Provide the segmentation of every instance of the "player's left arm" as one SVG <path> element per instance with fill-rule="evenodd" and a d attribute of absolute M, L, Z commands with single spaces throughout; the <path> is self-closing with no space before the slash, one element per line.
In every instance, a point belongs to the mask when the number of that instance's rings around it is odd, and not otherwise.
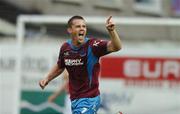
<path fill-rule="evenodd" d="M 111 16 L 107 19 L 106 23 L 106 27 L 109 33 L 111 39 L 108 43 L 107 46 L 107 50 L 108 52 L 112 52 L 120 50 L 122 48 L 122 44 L 119 36 L 116 30 L 115 25 L 115 24 L 112 20 L 112 16 Z"/>

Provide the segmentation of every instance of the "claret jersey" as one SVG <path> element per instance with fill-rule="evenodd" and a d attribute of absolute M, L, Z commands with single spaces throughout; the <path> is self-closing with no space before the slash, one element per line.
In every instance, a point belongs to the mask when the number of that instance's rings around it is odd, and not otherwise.
<path fill-rule="evenodd" d="M 85 38 L 85 43 L 80 46 L 81 47 L 76 47 L 73 45 L 72 44 L 72 40 L 69 40 L 63 44 L 60 50 L 58 61 L 57 63 L 60 68 L 66 68 L 69 74 L 69 88 L 70 96 L 71 100 L 79 98 L 94 97 L 100 94 L 98 87 L 99 85 L 98 77 L 100 68 L 99 60 L 101 56 L 105 55 L 109 53 L 107 50 L 107 45 L 108 41 L 90 38 Z"/>

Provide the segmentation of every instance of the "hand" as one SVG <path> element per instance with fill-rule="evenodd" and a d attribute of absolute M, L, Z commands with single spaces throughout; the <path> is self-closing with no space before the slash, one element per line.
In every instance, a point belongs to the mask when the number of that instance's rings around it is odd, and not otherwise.
<path fill-rule="evenodd" d="M 56 97 L 52 95 L 48 98 L 48 102 L 53 102 L 54 101 Z"/>
<path fill-rule="evenodd" d="M 112 31 L 115 29 L 115 24 L 112 20 L 112 16 L 108 16 L 110 17 L 106 20 L 106 26 L 107 30 Z"/>
<path fill-rule="evenodd" d="M 43 90 L 47 84 L 48 86 L 48 82 L 50 82 L 46 79 L 41 80 L 39 81 L 39 85 Z"/>

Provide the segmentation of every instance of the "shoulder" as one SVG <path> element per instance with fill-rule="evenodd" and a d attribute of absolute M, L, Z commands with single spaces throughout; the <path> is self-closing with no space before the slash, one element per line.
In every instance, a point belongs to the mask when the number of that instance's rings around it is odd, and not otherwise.
<path fill-rule="evenodd" d="M 89 38 L 89 45 L 92 46 L 100 39 L 93 38 Z"/>
<path fill-rule="evenodd" d="M 61 51 L 65 51 L 65 50 L 69 49 L 70 46 L 69 45 L 68 41 L 65 41 L 61 46 L 60 44 L 60 49 Z"/>
<path fill-rule="evenodd" d="M 98 38 L 91 38 L 89 41 L 89 45 L 92 47 L 97 47 L 102 45 L 103 44 L 108 42 L 109 41 Z"/>

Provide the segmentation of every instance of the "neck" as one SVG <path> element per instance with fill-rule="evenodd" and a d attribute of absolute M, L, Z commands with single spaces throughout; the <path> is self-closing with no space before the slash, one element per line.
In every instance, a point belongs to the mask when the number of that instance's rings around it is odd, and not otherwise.
<path fill-rule="evenodd" d="M 85 43 L 85 38 L 80 40 L 81 39 L 73 38 L 72 39 L 72 44 L 77 47 L 79 47 L 83 44 Z"/>
<path fill-rule="evenodd" d="M 79 41 L 72 40 L 72 44 L 76 47 L 80 47 L 83 43 L 77 42 Z"/>

